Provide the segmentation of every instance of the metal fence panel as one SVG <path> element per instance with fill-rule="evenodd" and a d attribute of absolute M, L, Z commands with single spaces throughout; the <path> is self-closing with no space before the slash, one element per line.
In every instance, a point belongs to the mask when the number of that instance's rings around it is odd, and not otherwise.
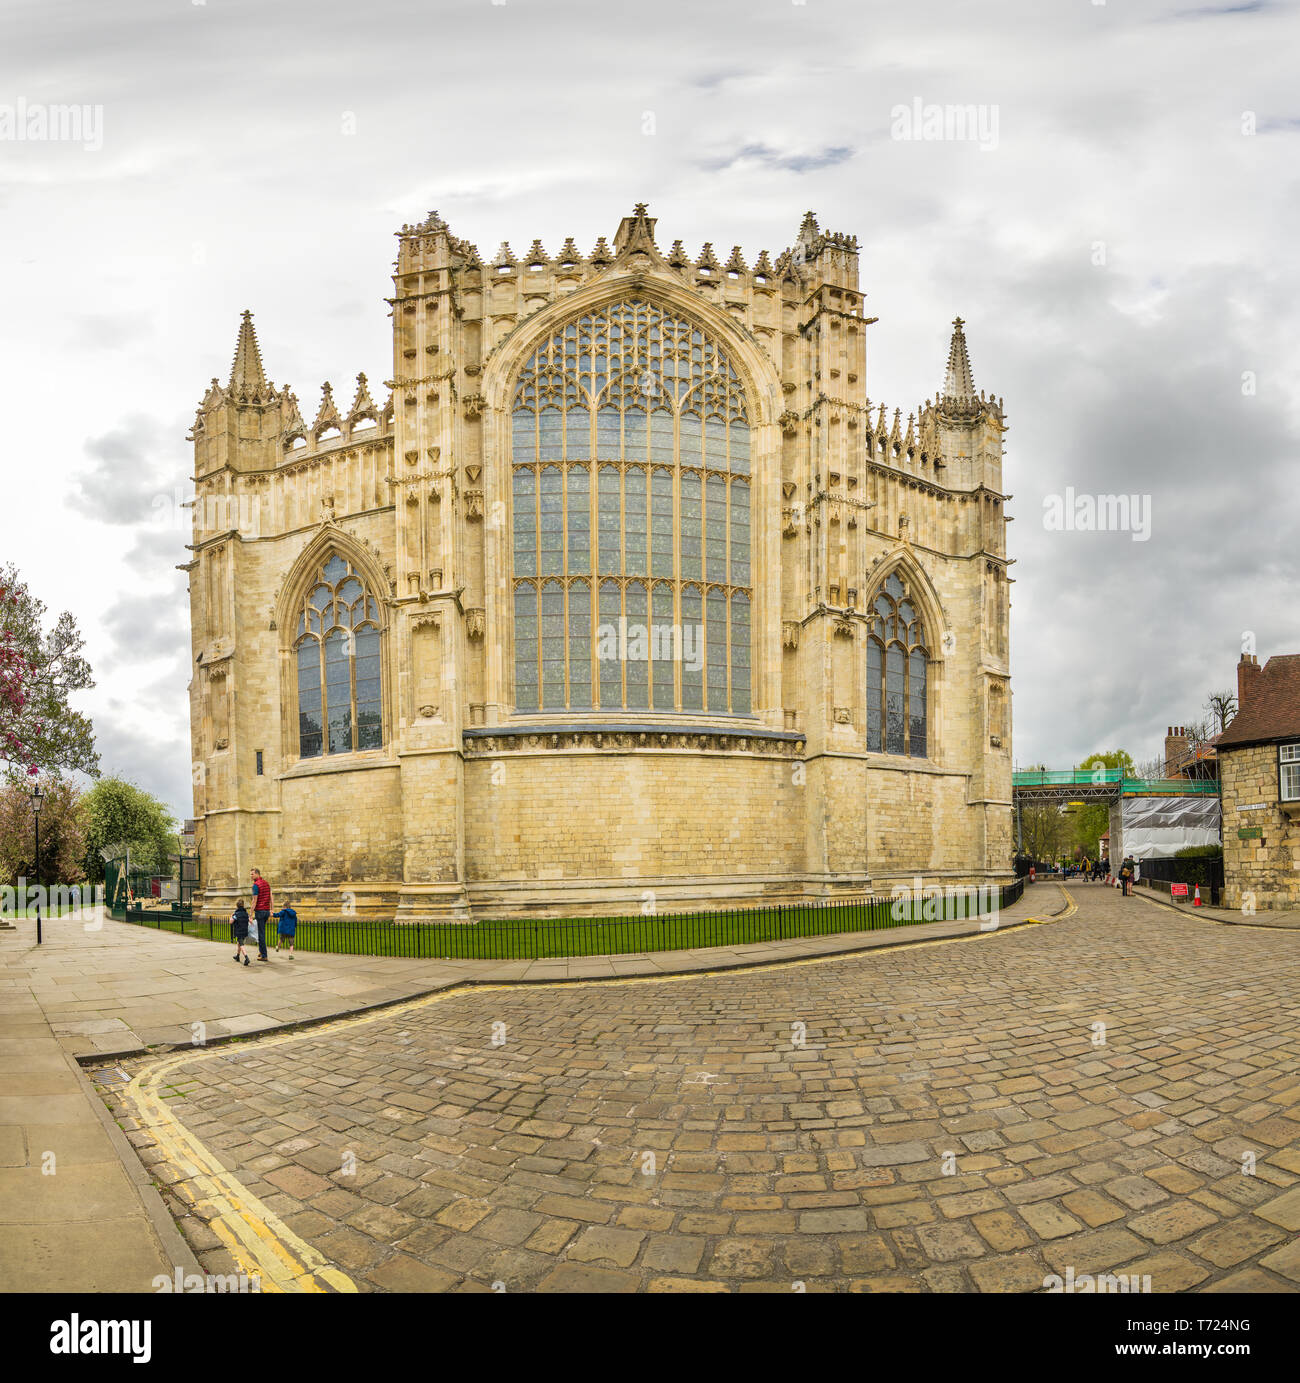
<path fill-rule="evenodd" d="M 944 918 L 928 919 L 897 899 L 873 896 L 850 900 L 737 909 L 590 919 L 543 918 L 453 923 L 400 923 L 383 919 L 300 916 L 294 939 L 295 951 L 431 959 L 535 959 L 652 952 L 739 945 L 887 929 L 932 920 L 954 920 L 978 914 L 977 897 L 942 892 Z M 191 907 L 145 907 L 138 903 L 113 911 L 122 920 L 213 940 L 230 940 L 228 922 L 194 917 Z M 996 908 L 1006 908 L 1023 896 L 1024 878 L 997 889 Z M 273 917 L 267 944 L 278 941 Z"/>

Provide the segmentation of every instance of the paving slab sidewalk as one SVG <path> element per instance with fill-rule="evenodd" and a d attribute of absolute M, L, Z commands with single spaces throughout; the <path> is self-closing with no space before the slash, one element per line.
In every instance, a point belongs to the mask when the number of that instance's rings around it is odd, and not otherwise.
<path fill-rule="evenodd" d="M 1198 908 L 1190 898 L 1186 903 L 1173 899 L 1159 890 L 1142 886 L 1140 881 L 1133 895 L 1179 913 L 1207 918 L 1229 924 L 1271 928 L 1300 930 L 1300 909 L 1282 910 L 1265 910 L 1252 914 L 1246 914 L 1238 910 L 1213 907 L 1203 904 Z"/>
<path fill-rule="evenodd" d="M 6 982 L 0 997 L 0 1292 L 91 1291 L 149 1291 L 156 1276 L 201 1271 L 132 1149 L 75 1060 L 51 1030 L 36 996 Z"/>
<path fill-rule="evenodd" d="M 978 934 L 989 926 L 978 919 L 722 947 L 634 954 L 515 960 L 426 960 L 298 952 L 294 960 L 273 951 L 268 962 L 236 965 L 226 945 L 102 917 L 95 924 L 46 922 L 44 945 L 35 947 L 34 923 L 19 921 L 15 932 L 0 934 L 0 1000 L 11 991 L 30 995 L 65 1050 L 84 1063 L 119 1058 L 159 1049 L 210 1044 L 346 1016 L 464 984 L 532 983 L 673 974 L 726 969 Z M 1057 888 L 1039 888 L 999 914 L 999 928 L 1025 923 L 1036 911 L 1047 917 L 1067 906 Z"/>
<path fill-rule="evenodd" d="M 976 934 L 989 927 L 979 919 L 724 948 L 535 961 L 434 961 L 305 953 L 235 966 L 227 946 L 100 917 L 91 922 L 46 920 L 43 945 L 35 945 L 35 923 L 21 920 L 0 935 L 0 1291 L 150 1291 L 155 1276 L 201 1272 L 136 1154 L 79 1067 L 129 1056 L 303 1026 L 468 984 L 531 983 L 712 971 Z M 1068 906 L 1060 890 L 1038 888 L 997 918 L 1000 929 L 1055 915 Z"/>

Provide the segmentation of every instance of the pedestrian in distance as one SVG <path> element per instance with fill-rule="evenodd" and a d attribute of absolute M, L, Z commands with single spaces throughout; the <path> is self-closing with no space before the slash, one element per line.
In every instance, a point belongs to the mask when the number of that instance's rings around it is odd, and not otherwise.
<path fill-rule="evenodd" d="M 1135 865 L 1132 857 L 1126 855 L 1121 865 L 1120 876 L 1122 883 L 1122 892 L 1124 896 L 1131 896 Z"/>
<path fill-rule="evenodd" d="M 264 879 L 257 868 L 253 868 L 251 872 L 252 885 L 254 892 L 254 916 L 256 920 L 258 936 L 259 960 L 264 962 L 268 961 L 266 933 L 271 911 L 271 891 L 269 882 Z"/>
<path fill-rule="evenodd" d="M 286 905 L 275 914 L 278 926 L 276 947 L 277 953 L 281 948 L 282 944 L 286 946 L 290 959 L 294 959 L 294 949 L 297 920 L 297 914 L 291 905 Z"/>
<path fill-rule="evenodd" d="M 249 965 L 249 959 L 245 952 L 245 948 L 249 932 L 249 915 L 245 907 L 244 900 L 239 898 L 231 918 L 231 928 L 232 938 L 237 946 L 233 957 L 237 964 L 241 959 L 245 965 Z"/>

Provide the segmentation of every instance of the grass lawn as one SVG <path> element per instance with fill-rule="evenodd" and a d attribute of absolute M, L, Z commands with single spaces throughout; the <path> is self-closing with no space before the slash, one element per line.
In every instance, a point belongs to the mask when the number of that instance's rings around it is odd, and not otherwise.
<path fill-rule="evenodd" d="M 523 959 L 635 953 L 749 944 L 773 940 L 875 930 L 965 917 L 979 911 L 976 898 L 949 896 L 933 902 L 896 904 L 884 898 L 867 901 L 608 919 L 517 919 L 459 924 L 428 923 L 399 925 L 387 920 L 336 918 L 299 920 L 295 942 L 297 951 L 438 959 Z M 227 923 L 180 919 L 160 909 L 129 915 L 132 922 L 231 944 Z M 267 945 L 273 948 L 276 940 L 273 930 Z"/>

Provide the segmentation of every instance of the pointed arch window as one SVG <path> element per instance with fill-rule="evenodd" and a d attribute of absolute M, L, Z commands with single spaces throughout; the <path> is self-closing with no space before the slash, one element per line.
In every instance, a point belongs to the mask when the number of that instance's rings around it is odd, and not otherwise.
<path fill-rule="evenodd" d="M 701 327 L 645 302 L 620 302 L 591 312 L 555 331 L 529 358 L 516 383 L 512 419 L 515 705 L 521 713 L 603 709 L 751 715 L 750 431 L 743 386 L 720 346 Z"/>
<path fill-rule="evenodd" d="M 303 603 L 298 620 L 294 650 L 297 675 L 299 756 L 306 758 L 383 748 L 379 604 L 359 572 L 336 552 L 324 561 Z"/>
<path fill-rule="evenodd" d="M 867 751 L 924 758 L 928 751 L 928 654 L 923 623 L 896 571 L 887 578 L 870 607 L 870 625 L 867 643 Z"/>

